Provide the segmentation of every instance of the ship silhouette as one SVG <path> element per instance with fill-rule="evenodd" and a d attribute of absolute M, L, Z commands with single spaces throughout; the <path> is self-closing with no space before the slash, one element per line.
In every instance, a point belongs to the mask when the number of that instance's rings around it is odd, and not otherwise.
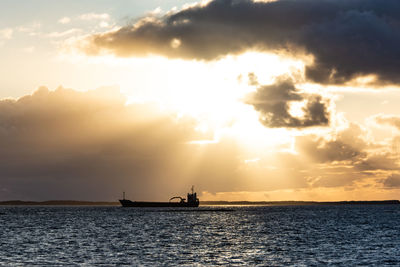
<path fill-rule="evenodd" d="M 119 200 L 119 201 L 123 207 L 198 207 L 200 202 L 197 196 L 196 192 L 194 192 L 194 188 L 192 185 L 191 191 L 192 192 L 187 194 L 187 201 L 186 199 L 179 196 L 177 196 L 170 198 L 169 202 L 151 202 L 137 201 L 133 201 L 126 199 L 125 198 L 125 191 L 123 194 L 123 199 Z M 177 199 L 181 200 L 178 202 L 173 202 L 171 201 Z"/>

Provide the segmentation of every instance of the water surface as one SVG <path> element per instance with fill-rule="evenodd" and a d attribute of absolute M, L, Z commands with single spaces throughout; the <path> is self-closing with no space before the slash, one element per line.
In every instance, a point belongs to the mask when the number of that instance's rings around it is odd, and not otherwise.
<path fill-rule="evenodd" d="M 336 206 L 282 206 L 248 207 L 201 207 L 192 211 L 187 209 L 98 207 L 38 207 L 30 206 L 0 207 L 0 266 L 65 266 L 78 265 L 82 266 L 181 265 L 229 265 L 233 266 L 246 265 L 274 266 L 287 265 L 306 265 L 379 266 L 400 265 L 400 205 L 362 205 Z"/>

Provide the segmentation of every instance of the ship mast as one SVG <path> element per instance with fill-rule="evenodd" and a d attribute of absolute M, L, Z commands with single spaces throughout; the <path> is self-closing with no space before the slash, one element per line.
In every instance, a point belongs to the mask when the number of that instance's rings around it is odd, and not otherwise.
<path fill-rule="evenodd" d="M 191 190 L 192 194 L 194 194 L 194 185 L 192 185 Z"/>

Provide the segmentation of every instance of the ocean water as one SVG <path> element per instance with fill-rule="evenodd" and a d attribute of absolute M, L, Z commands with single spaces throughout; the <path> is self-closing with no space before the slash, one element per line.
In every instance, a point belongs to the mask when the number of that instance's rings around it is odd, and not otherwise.
<path fill-rule="evenodd" d="M 341 266 L 400 266 L 400 205 L 355 205 L 353 206 L 276 206 L 254 207 L 201 207 L 197 209 L 173 209 L 105 207 L 0 207 L 0 266 L 178 266 L 226 265 L 231 266 L 324 266 L 328 265 Z"/>

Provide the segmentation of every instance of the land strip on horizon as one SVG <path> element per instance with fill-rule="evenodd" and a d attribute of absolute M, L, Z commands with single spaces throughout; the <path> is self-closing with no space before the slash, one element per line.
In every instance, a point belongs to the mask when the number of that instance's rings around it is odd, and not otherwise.
<path fill-rule="evenodd" d="M 333 201 L 329 202 L 307 201 L 201 201 L 200 206 L 214 205 L 223 206 L 246 205 L 259 206 L 280 205 L 284 206 L 285 205 L 369 205 L 392 204 L 400 204 L 400 200 L 376 200 L 374 201 Z M 10 201 L 1 201 L 0 205 L 5 206 L 7 205 L 12 206 L 18 206 L 22 205 L 29 206 L 118 206 L 121 204 L 118 202 L 94 201 L 85 201 L 63 200 L 37 201 L 28 201 L 12 200 Z"/>

